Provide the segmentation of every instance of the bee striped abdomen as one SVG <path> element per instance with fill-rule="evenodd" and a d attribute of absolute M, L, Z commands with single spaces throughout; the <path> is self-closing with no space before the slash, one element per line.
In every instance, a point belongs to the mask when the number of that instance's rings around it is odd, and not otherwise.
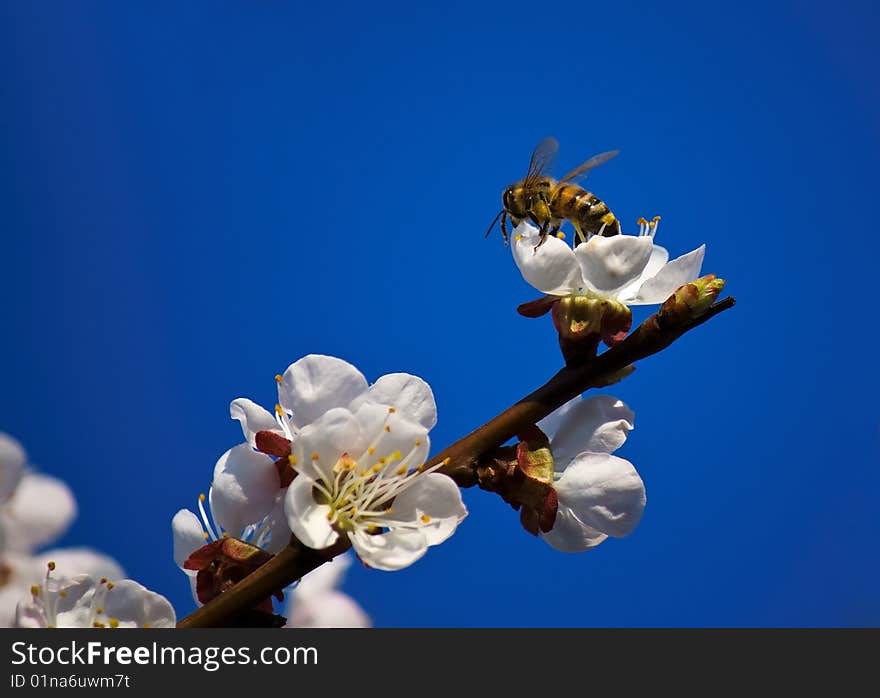
<path fill-rule="evenodd" d="M 604 235 L 614 235 L 620 232 L 619 224 L 606 204 L 592 193 L 576 185 L 566 184 L 559 187 L 554 194 L 551 205 L 554 217 L 568 219 L 586 233 L 598 233 L 601 229 Z"/>

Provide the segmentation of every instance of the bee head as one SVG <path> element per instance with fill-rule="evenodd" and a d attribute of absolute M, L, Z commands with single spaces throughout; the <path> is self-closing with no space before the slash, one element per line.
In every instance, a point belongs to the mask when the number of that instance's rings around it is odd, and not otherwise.
<path fill-rule="evenodd" d="M 523 219 L 527 214 L 529 208 L 526 195 L 523 186 L 511 185 L 504 190 L 502 197 L 502 203 L 505 211 L 514 219 Z"/>

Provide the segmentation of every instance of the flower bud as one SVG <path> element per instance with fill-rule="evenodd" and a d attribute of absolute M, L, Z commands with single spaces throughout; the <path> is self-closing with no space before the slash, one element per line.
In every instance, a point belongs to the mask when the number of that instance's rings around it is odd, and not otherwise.
<path fill-rule="evenodd" d="M 719 279 L 713 274 L 708 274 L 680 287 L 662 305 L 659 312 L 660 319 L 681 322 L 699 317 L 715 302 L 725 284 L 724 279 Z"/>

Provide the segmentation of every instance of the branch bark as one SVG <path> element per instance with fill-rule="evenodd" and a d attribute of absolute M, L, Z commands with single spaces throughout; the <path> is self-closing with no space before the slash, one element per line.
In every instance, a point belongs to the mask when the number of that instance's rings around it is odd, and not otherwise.
<path fill-rule="evenodd" d="M 687 332 L 733 306 L 736 299 L 729 297 L 715 303 L 699 316 L 677 320 L 661 311 L 651 316 L 620 343 L 583 365 L 563 368 L 545 384 L 494 418 L 433 457 L 428 464 L 448 461 L 438 470 L 453 478 L 461 488 L 477 485 L 476 469 L 480 456 L 501 446 L 524 428 L 536 423 L 569 400 L 591 388 L 610 384 L 615 376 L 635 362 L 661 351 Z M 316 551 L 293 539 L 290 545 L 239 583 L 180 621 L 177 627 L 221 627 L 274 592 L 287 586 L 344 550 L 339 548 L 325 551 Z"/>

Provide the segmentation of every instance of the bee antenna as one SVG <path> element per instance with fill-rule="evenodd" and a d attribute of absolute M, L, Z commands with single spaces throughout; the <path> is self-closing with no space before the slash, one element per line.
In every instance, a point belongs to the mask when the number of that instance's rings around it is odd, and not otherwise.
<path fill-rule="evenodd" d="M 504 212 L 503 208 L 495 217 L 489 227 L 484 236 L 484 238 L 488 238 L 489 235 L 497 222 L 501 216 Z"/>

